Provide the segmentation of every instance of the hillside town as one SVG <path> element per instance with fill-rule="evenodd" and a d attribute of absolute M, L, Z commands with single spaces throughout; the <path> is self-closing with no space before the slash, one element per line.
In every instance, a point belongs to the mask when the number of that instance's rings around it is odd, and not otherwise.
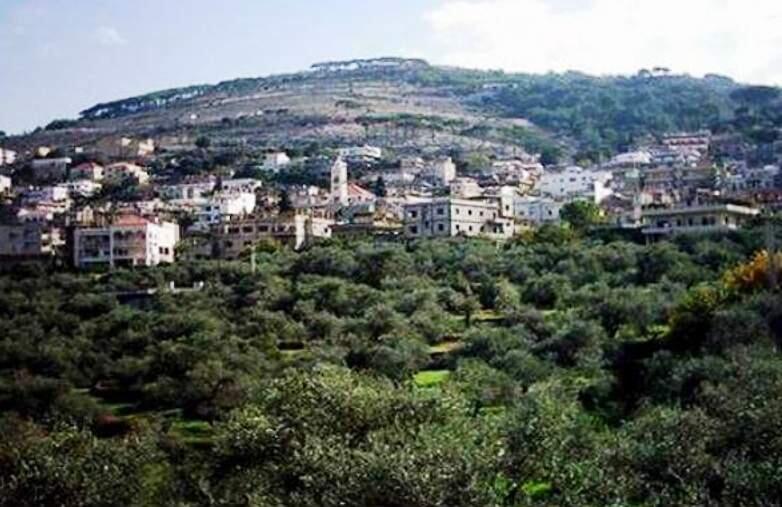
<path fill-rule="evenodd" d="M 0 148 L 0 192 L 3 198 L 0 231 L 0 259 L 5 263 L 36 260 L 81 268 L 155 265 L 174 262 L 180 257 L 239 259 L 266 241 L 299 249 L 328 238 L 365 236 L 397 241 L 440 237 L 479 237 L 497 241 L 507 240 L 532 228 L 561 223 L 563 210 L 574 203 L 586 203 L 598 213 L 594 226 L 640 232 L 649 240 L 680 233 L 736 230 L 765 212 L 777 209 L 782 195 L 782 176 L 779 165 L 754 166 L 743 160 L 721 157 L 717 164 L 714 154 L 730 152 L 729 142 L 701 131 L 669 133 L 595 166 L 543 165 L 539 155 L 517 150 L 513 157 L 492 155 L 467 166 L 444 153 L 436 156 L 396 156 L 379 146 L 342 146 L 315 157 L 288 154 L 284 150 L 261 152 L 250 171 L 230 166 L 189 176 L 176 169 L 181 155 L 153 138 L 107 136 L 89 146 L 41 146 L 23 153 Z M 285 182 L 281 176 L 294 170 L 321 184 Z"/>

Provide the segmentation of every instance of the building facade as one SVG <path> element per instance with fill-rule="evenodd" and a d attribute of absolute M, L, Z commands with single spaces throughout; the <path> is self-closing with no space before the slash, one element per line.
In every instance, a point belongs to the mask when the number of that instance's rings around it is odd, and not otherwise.
<path fill-rule="evenodd" d="M 759 210 L 749 207 L 730 204 L 704 204 L 669 208 L 665 209 L 647 209 L 642 212 L 642 232 L 648 236 L 662 236 L 686 233 L 726 232 L 740 229 L 752 219 L 760 214 Z"/>
<path fill-rule="evenodd" d="M 141 216 L 130 215 L 119 217 L 109 225 L 92 227 L 79 227 L 74 230 L 73 243 L 73 262 L 77 268 L 86 268 L 96 266 L 124 267 L 143 266 L 154 266 L 165 263 L 173 263 L 175 259 L 175 249 L 179 239 L 179 226 L 175 223 L 150 220 Z"/>
<path fill-rule="evenodd" d="M 512 237 L 515 231 L 513 218 L 503 214 L 498 201 L 490 201 L 447 198 L 439 198 L 412 203 L 404 205 L 404 233 L 407 238 L 419 238 L 465 236 L 472 237 L 482 236 L 495 239 L 506 239 Z"/>

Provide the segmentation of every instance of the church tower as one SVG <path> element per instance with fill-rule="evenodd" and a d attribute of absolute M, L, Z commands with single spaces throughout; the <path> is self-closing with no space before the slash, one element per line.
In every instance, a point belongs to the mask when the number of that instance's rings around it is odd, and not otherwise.
<path fill-rule="evenodd" d="M 349 204 L 348 187 L 348 180 L 347 165 L 341 157 L 338 157 L 331 168 L 331 201 L 340 205 L 345 206 Z"/>

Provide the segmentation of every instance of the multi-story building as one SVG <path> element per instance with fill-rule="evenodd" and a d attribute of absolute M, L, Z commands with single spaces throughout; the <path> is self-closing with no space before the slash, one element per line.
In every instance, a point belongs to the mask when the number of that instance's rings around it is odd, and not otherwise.
<path fill-rule="evenodd" d="M 746 169 L 739 171 L 733 172 L 725 177 L 721 184 L 722 189 L 728 193 L 748 193 L 769 191 L 778 189 L 779 177 L 782 174 L 778 166 L 770 165 L 762 168 Z"/>
<path fill-rule="evenodd" d="M 6 165 L 10 165 L 16 162 L 17 155 L 18 154 L 14 151 L 6 149 L 0 147 L 0 166 Z"/>
<path fill-rule="evenodd" d="M 661 209 L 647 209 L 642 212 L 643 233 L 648 236 L 662 236 L 685 233 L 725 232 L 739 229 L 752 219 L 760 214 L 759 210 L 749 207 L 730 204 L 695 204 L 691 205 Z"/>
<path fill-rule="evenodd" d="M 607 171 L 596 171 L 586 170 L 577 166 L 571 166 L 558 171 L 548 171 L 543 174 L 537 187 L 543 195 L 556 199 L 562 200 L 578 198 L 584 198 L 592 200 L 598 204 L 612 194 L 610 183 L 612 179 L 612 173 Z"/>
<path fill-rule="evenodd" d="M 105 168 L 104 178 L 107 180 L 115 182 L 130 179 L 134 180 L 137 184 L 141 185 L 148 184 L 150 177 L 146 170 L 138 165 L 126 162 L 122 162 L 109 165 Z"/>
<path fill-rule="evenodd" d="M 179 226 L 175 223 L 152 220 L 136 215 L 126 215 L 115 218 L 111 223 L 102 226 L 86 227 L 77 227 L 73 234 L 73 262 L 76 267 L 83 268 L 97 266 L 124 267 L 141 266 L 153 266 L 163 263 L 173 263 L 175 259 L 175 248 L 179 240 Z"/>
<path fill-rule="evenodd" d="M 706 154 L 709 150 L 711 142 L 711 133 L 707 131 L 695 132 L 669 133 L 662 136 L 662 144 L 668 148 L 679 151 L 687 151 L 696 150 L 702 155 Z"/>
<path fill-rule="evenodd" d="M 65 244 L 60 229 L 49 224 L 32 222 L 9 225 L 0 225 L 0 259 L 32 259 L 44 257 L 52 257 L 56 255 L 61 247 Z"/>
<path fill-rule="evenodd" d="M 233 217 L 239 217 L 253 213 L 256 206 L 256 194 L 249 192 L 225 193 L 221 192 L 208 199 L 204 200 L 198 202 L 195 212 L 195 220 L 199 229 L 205 229 L 225 221 Z"/>
<path fill-rule="evenodd" d="M 407 238 L 445 237 L 458 236 L 482 236 L 498 239 L 503 239 L 512 237 L 514 233 L 514 222 L 511 215 L 503 213 L 499 201 L 459 199 L 447 197 L 431 199 L 409 203 L 404 206 L 404 233 Z"/>
<path fill-rule="evenodd" d="M 675 166 L 659 166 L 642 170 L 640 174 L 640 185 L 644 191 L 653 192 L 668 192 L 691 193 L 698 189 L 710 189 L 714 187 L 716 182 L 715 170 L 711 167 Z"/>
<path fill-rule="evenodd" d="M 212 252 L 223 259 L 237 259 L 245 252 L 264 240 L 271 240 L 299 249 L 303 247 L 315 238 L 327 238 L 331 237 L 334 221 L 329 216 L 312 213 L 286 213 L 275 215 L 235 217 L 218 225 L 213 228 L 215 239 Z"/>
<path fill-rule="evenodd" d="M 92 162 L 86 162 L 72 168 L 69 175 L 71 180 L 82 180 L 101 181 L 104 176 L 104 167 L 98 163 Z"/>
<path fill-rule="evenodd" d="M 519 196 L 514 199 L 514 210 L 517 221 L 526 226 L 537 226 L 549 223 L 559 223 L 561 210 L 566 203 L 545 197 Z"/>

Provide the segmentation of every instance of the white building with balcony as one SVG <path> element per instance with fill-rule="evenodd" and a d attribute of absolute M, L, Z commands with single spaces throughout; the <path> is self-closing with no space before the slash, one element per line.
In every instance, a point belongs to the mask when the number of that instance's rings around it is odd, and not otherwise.
<path fill-rule="evenodd" d="M 179 240 L 179 227 L 176 223 L 154 221 L 135 215 L 126 215 L 116 219 L 109 225 L 98 227 L 81 227 L 74 230 L 73 253 L 74 265 L 79 268 L 87 268 L 97 266 L 124 267 L 143 266 L 153 266 L 165 263 L 173 263 L 175 259 L 175 248 Z"/>
<path fill-rule="evenodd" d="M 730 204 L 698 204 L 694 205 L 659 209 L 647 209 L 642 212 L 642 232 L 648 236 L 663 236 L 687 233 L 725 232 L 738 230 L 760 214 L 759 210 L 749 207 Z"/>

